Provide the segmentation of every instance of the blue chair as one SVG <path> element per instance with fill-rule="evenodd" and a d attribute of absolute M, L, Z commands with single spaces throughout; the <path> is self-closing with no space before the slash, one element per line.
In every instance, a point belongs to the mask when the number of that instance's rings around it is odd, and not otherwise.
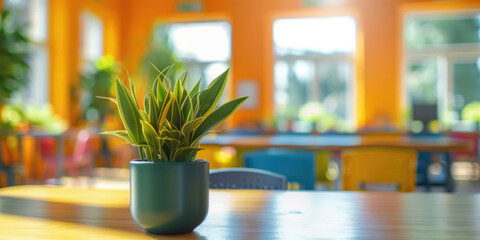
<path fill-rule="evenodd" d="M 260 189 L 283 190 L 287 189 L 287 181 L 286 177 L 267 171 L 257 169 L 243 168 L 224 168 L 222 169 L 217 169 L 211 170 L 209 175 L 210 181 L 210 188 L 215 189 Z"/>
<path fill-rule="evenodd" d="M 300 189 L 309 190 L 315 190 L 315 152 L 302 150 L 280 149 L 271 148 L 273 149 L 269 149 L 249 152 L 244 154 L 244 166 L 248 168 L 255 168 L 269 171 L 286 176 L 289 182 L 299 183 Z"/>
<path fill-rule="evenodd" d="M 443 167 L 441 172 L 436 179 L 430 178 L 429 167 L 432 163 L 432 159 L 436 156 L 438 156 L 442 159 L 441 162 L 442 167 L 446 164 L 445 159 L 449 156 L 445 156 L 449 153 L 447 152 L 424 152 L 420 151 L 417 155 L 417 160 L 416 181 L 416 185 L 425 186 L 425 191 L 430 191 L 430 187 L 434 185 L 439 186 L 446 186 L 447 181 L 446 172 L 446 167 Z M 413 134 L 409 137 L 441 137 L 441 134 L 431 133 L 420 133 L 418 134 Z"/>

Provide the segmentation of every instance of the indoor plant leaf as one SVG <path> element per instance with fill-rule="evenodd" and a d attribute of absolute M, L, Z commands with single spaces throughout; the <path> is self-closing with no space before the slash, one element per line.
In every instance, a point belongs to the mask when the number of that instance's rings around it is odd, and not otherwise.
<path fill-rule="evenodd" d="M 111 135 L 119 137 L 125 140 L 130 144 L 134 144 L 133 143 L 128 134 L 127 131 L 123 130 L 118 130 L 114 131 L 107 131 L 100 133 L 106 135 Z"/>
<path fill-rule="evenodd" d="M 139 144 L 143 142 L 142 130 L 140 122 L 141 117 L 140 112 L 136 103 L 126 87 L 122 81 L 118 77 L 116 83 L 117 107 L 121 119 L 129 136 L 133 143 Z"/>
<path fill-rule="evenodd" d="M 215 107 L 223 92 L 226 84 L 227 78 L 228 80 L 229 69 L 228 69 L 220 75 L 211 82 L 207 88 L 199 92 L 199 107 L 198 111 L 197 116 L 202 116 L 206 115 L 212 111 Z"/>
<path fill-rule="evenodd" d="M 186 162 L 190 162 L 194 160 L 197 152 L 201 150 L 202 150 L 202 148 L 194 147 L 180 147 L 182 148 L 178 148 L 174 155 L 174 158 L 173 158 L 175 162 L 182 162 L 182 161 Z"/>
<path fill-rule="evenodd" d="M 206 133 L 211 129 L 219 125 L 238 109 L 242 103 L 246 101 L 248 97 L 239 97 L 228 102 L 224 104 L 205 117 L 205 119 L 196 130 L 194 134 L 193 139 L 194 140 Z"/>
<path fill-rule="evenodd" d="M 190 96 L 192 97 L 200 91 L 200 89 L 201 79 L 199 79 L 195 85 L 191 90 L 190 92 Z"/>
<path fill-rule="evenodd" d="M 151 124 L 147 122 L 142 120 L 141 122 L 142 126 L 142 131 L 144 135 L 147 144 L 151 149 L 152 153 L 151 155 L 152 161 L 158 161 L 157 152 L 160 147 L 159 143 L 160 144 L 157 133 L 155 129 Z"/>

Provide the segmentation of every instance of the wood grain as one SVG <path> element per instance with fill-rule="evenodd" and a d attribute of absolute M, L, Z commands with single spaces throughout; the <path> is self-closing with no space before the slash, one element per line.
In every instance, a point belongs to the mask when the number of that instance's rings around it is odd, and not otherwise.
<path fill-rule="evenodd" d="M 343 239 L 347 238 L 364 239 L 480 239 L 480 195 L 442 194 L 423 194 L 341 192 L 237 190 L 211 190 L 209 214 L 204 222 L 193 232 L 188 234 L 164 236 L 147 234 L 134 223 L 130 216 L 128 205 L 128 191 L 114 190 L 83 189 L 37 186 L 13 187 L 0 190 L 0 239 L 320 239 Z M 81 194 L 90 198 L 73 200 L 70 196 L 81 197 Z M 116 204 L 105 203 L 110 201 Z"/>

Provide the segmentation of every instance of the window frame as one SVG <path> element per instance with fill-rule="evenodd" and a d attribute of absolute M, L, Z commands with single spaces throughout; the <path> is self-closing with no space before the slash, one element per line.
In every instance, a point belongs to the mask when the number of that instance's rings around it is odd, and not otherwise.
<path fill-rule="evenodd" d="M 188 13 L 186 14 L 178 14 L 168 15 L 162 18 L 159 18 L 154 21 L 151 28 L 151 33 L 154 33 L 158 26 L 164 25 L 175 24 L 201 23 L 216 22 L 225 22 L 229 24 L 231 32 L 230 37 L 230 58 L 225 62 L 230 68 L 229 80 L 225 88 L 224 95 L 227 99 L 231 99 L 234 95 L 234 91 L 232 82 L 233 76 L 232 64 L 233 56 L 233 27 L 231 19 L 224 15 L 218 14 L 206 14 Z M 222 62 L 212 61 L 200 62 L 188 60 L 182 60 L 182 62 L 187 64 L 191 63 L 195 63 L 203 68 L 211 64 L 220 63 L 224 63 Z M 206 80 L 202 78 L 202 83 Z M 213 80 L 212 78 L 207 81 Z"/>
<path fill-rule="evenodd" d="M 406 42 L 405 31 L 406 21 L 408 17 L 413 17 L 419 19 L 424 19 L 428 20 L 435 19 L 445 19 L 441 17 L 437 17 L 440 13 L 453 19 L 457 18 L 472 17 L 476 17 L 480 15 L 480 5 L 473 8 L 465 7 L 459 7 L 446 10 L 437 6 L 443 6 L 443 4 L 427 9 L 422 9 L 416 5 L 411 5 L 404 6 L 400 15 L 401 22 L 400 35 L 401 36 L 400 47 L 402 56 L 401 67 L 401 74 L 402 108 L 406 112 L 412 105 L 409 98 L 406 75 L 409 64 L 421 61 L 421 59 L 436 58 L 438 71 L 437 88 L 437 105 L 438 111 L 437 118 L 441 125 L 456 124 L 463 124 L 461 119 L 450 123 L 447 115 L 441 113 L 448 113 L 455 111 L 454 106 L 454 63 L 475 62 L 480 58 L 480 43 L 464 43 L 442 44 L 427 47 L 423 49 L 413 50 L 408 48 Z M 404 114 L 403 121 L 408 129 L 412 120 L 411 116 Z"/>
<path fill-rule="evenodd" d="M 40 0 L 33 4 L 29 3 L 29 9 L 27 10 L 29 15 L 29 24 L 31 24 L 36 20 L 33 17 L 33 9 L 40 6 L 36 4 L 43 4 L 45 16 L 44 37 L 41 41 L 35 38 L 33 35 L 32 25 L 29 25 L 26 29 L 25 35 L 30 39 L 29 54 L 38 51 L 42 51 L 45 55 L 46 61 L 44 61 L 44 68 L 42 72 L 44 73 L 45 82 L 37 83 L 45 87 L 44 91 L 39 91 L 42 92 L 42 96 L 39 99 L 37 95 L 38 92 L 34 90 L 35 88 L 32 80 L 34 75 L 33 71 L 36 67 L 33 65 L 34 59 L 30 58 L 28 63 L 30 67 L 29 78 L 29 82 L 25 88 L 25 89 L 18 93 L 14 98 L 18 97 L 19 98 L 27 103 L 32 104 L 39 105 L 50 104 L 51 100 L 50 96 L 51 92 L 50 88 L 48 87 L 50 83 L 50 66 L 51 62 L 50 43 L 50 31 L 49 27 L 50 19 L 49 15 L 50 13 L 50 0 Z M 3 6 L 4 8 L 8 7 L 4 1 Z"/>
<path fill-rule="evenodd" d="M 105 55 L 105 25 L 104 20 L 100 15 L 95 12 L 88 9 L 82 9 L 79 13 L 79 47 L 80 67 L 85 66 L 91 62 L 96 60 L 104 55 Z M 101 52 L 99 56 L 91 58 L 88 58 L 91 56 L 86 56 L 84 47 L 86 47 L 85 37 L 88 32 L 82 31 L 85 30 L 85 26 L 83 26 L 85 17 L 92 17 L 99 21 L 101 30 L 100 47 Z"/>
<path fill-rule="evenodd" d="M 346 105 L 352 109 L 347 109 L 347 116 L 350 115 L 351 119 L 346 119 L 351 122 L 353 131 L 365 121 L 364 114 L 363 83 L 364 79 L 362 75 L 364 63 L 363 59 L 364 55 L 363 38 L 363 27 L 360 15 L 356 9 L 350 8 L 340 8 L 336 9 L 312 9 L 296 11 L 290 11 L 276 12 L 270 15 L 267 22 L 269 30 L 265 32 L 269 35 L 265 46 L 267 58 L 268 69 L 266 72 L 266 79 L 269 81 L 267 85 L 273 88 L 267 92 L 271 95 L 268 98 L 266 115 L 268 119 L 275 119 L 275 94 L 274 67 L 278 57 L 275 55 L 273 33 L 273 25 L 276 20 L 283 19 L 316 18 L 347 17 L 354 18 L 356 35 L 354 51 L 350 54 L 343 53 L 323 54 L 311 54 L 308 58 L 317 57 L 312 55 L 320 55 L 320 60 L 314 64 L 324 61 L 339 62 L 343 60 L 352 62 L 352 73 L 353 79 L 350 80 L 351 85 L 347 84 L 347 89 L 346 94 L 350 95 Z"/>

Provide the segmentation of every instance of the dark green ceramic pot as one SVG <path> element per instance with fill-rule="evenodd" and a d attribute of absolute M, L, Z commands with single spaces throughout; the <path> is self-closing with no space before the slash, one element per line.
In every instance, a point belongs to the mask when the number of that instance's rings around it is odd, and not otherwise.
<path fill-rule="evenodd" d="M 200 224 L 205 218 L 208 211 L 209 189 L 209 163 L 205 160 L 196 160 L 193 162 L 151 162 L 134 160 L 130 162 L 130 206 L 131 214 L 136 223 L 150 233 L 161 234 L 174 234 L 190 232 Z"/>

